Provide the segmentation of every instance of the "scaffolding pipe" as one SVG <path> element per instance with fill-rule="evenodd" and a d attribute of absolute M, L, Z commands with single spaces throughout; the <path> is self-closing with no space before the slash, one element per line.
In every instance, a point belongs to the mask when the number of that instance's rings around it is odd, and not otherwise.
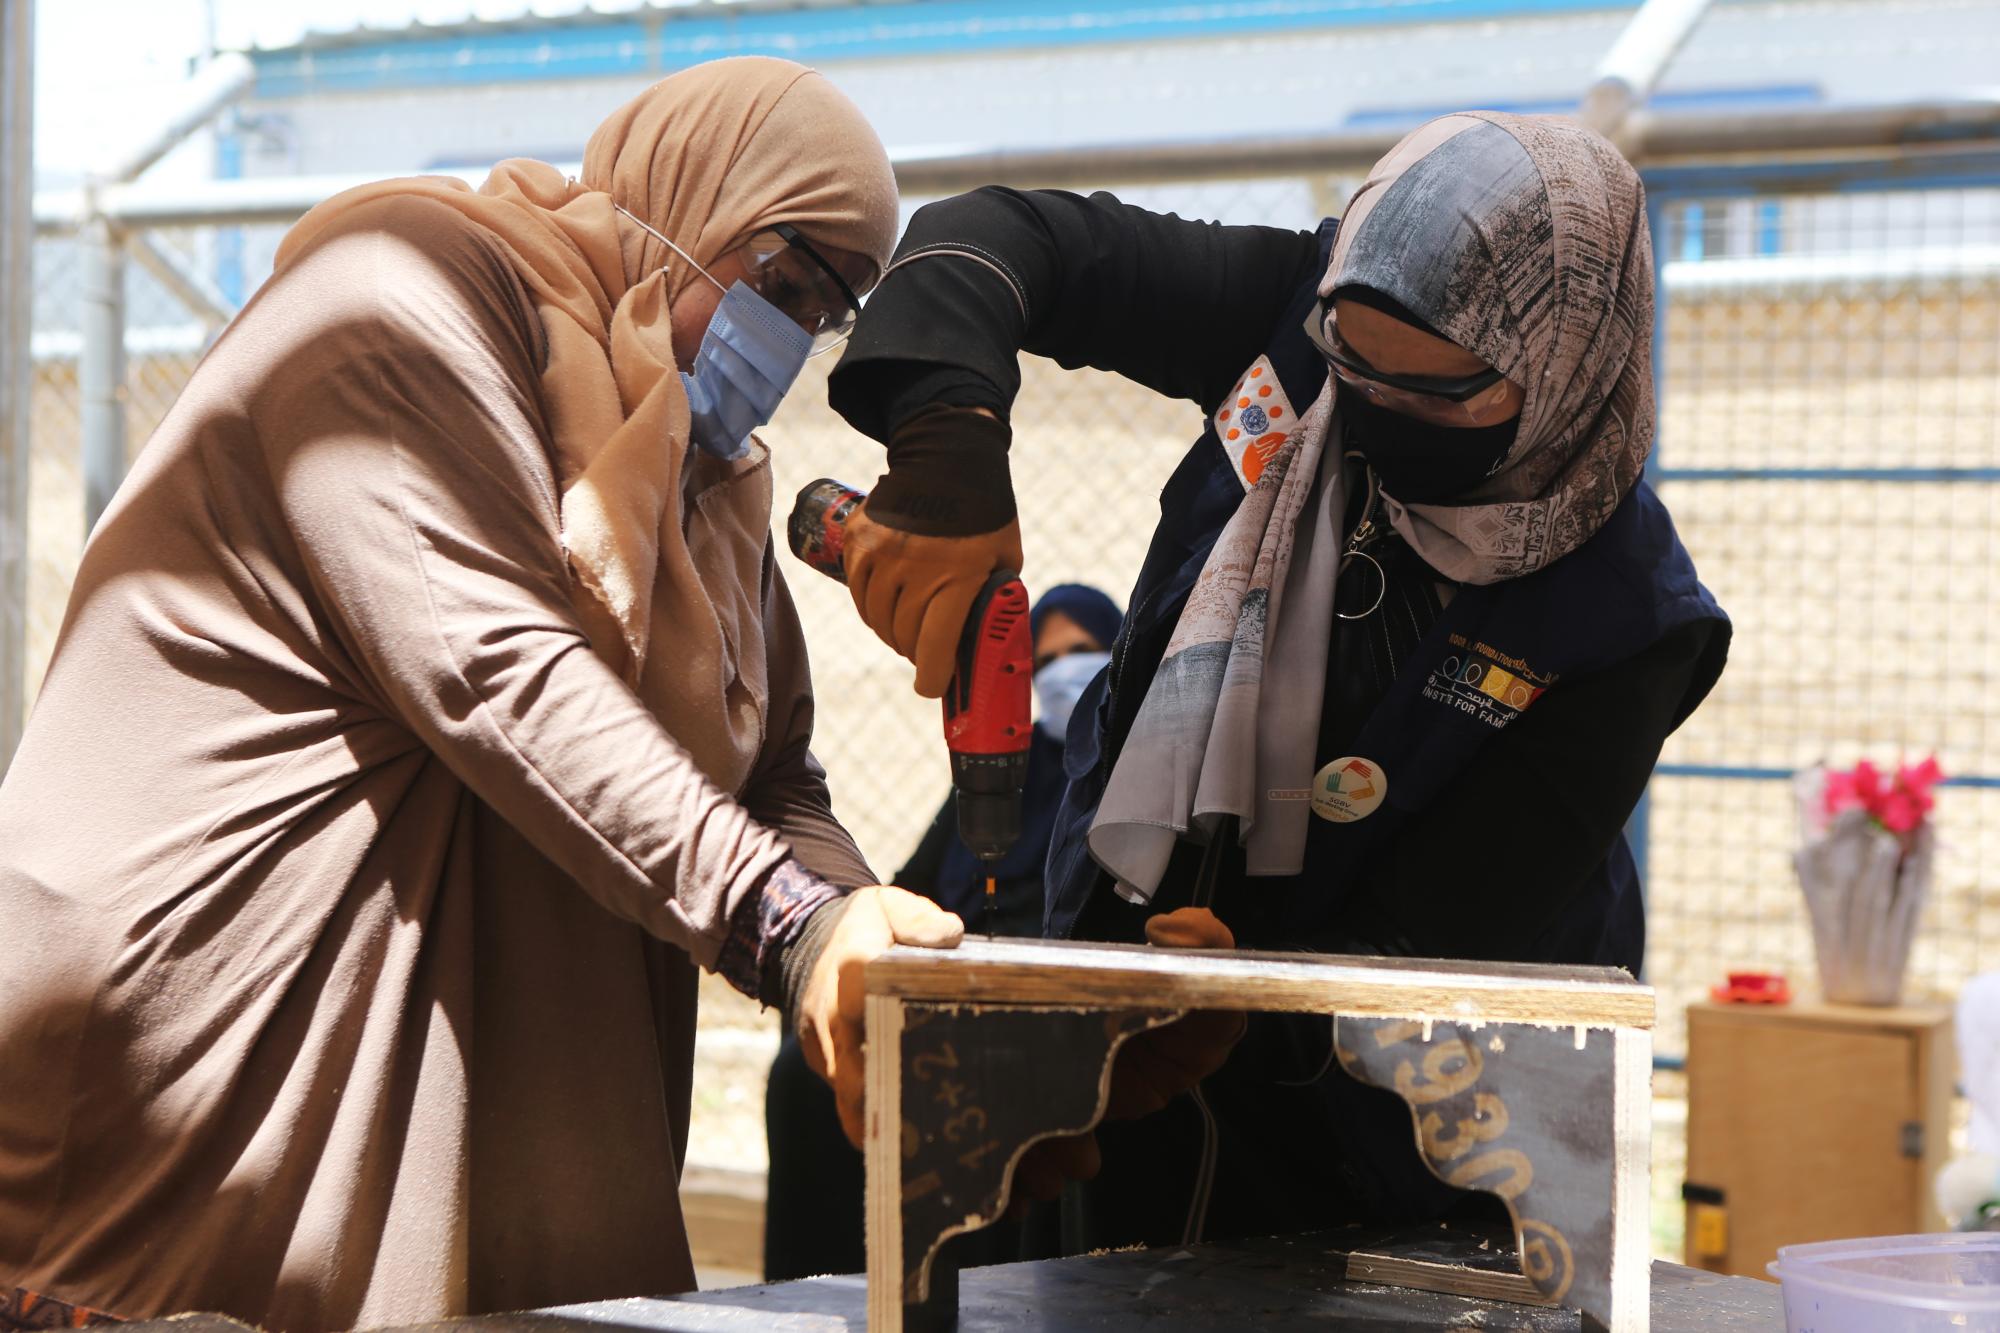
<path fill-rule="evenodd" d="M 97 209 L 130 230 L 177 226 L 289 224 L 317 204 L 347 189 L 406 173 L 381 173 L 238 178 L 180 183 L 109 185 L 100 188 Z M 75 229 L 85 211 L 82 191 L 48 191 L 36 197 L 35 211 L 37 227 L 42 234 L 56 234 Z M 485 181 L 487 170 L 430 172 L 425 175 L 455 176 L 475 186 Z"/>
<path fill-rule="evenodd" d="M 86 531 L 93 530 L 124 474 L 127 444 L 125 366 L 125 250 L 113 223 L 101 214 L 87 218 L 79 240 L 82 285 L 81 346 L 78 371 Z"/>
<path fill-rule="evenodd" d="M 1707 9 L 1710 0 L 1644 0 L 1601 62 L 1578 110 L 1579 120 L 1626 148 L 1624 131 L 1630 114 L 1644 103 Z"/>
<path fill-rule="evenodd" d="M 157 129 L 99 175 L 101 180 L 112 184 L 132 181 L 225 109 L 241 98 L 254 84 L 256 73 L 255 63 L 243 53 L 232 52 L 220 56 L 203 66 L 182 89 L 178 107 L 160 122 Z"/>
<path fill-rule="evenodd" d="M 989 183 L 1095 187 L 1129 181 L 1231 179 L 1256 176 L 1362 174 L 1401 138 L 1401 129 L 1381 132 L 1096 145 L 1031 150 L 963 149 L 894 159 L 899 186 L 909 196 L 942 195 Z M 1641 169 L 1735 158 L 1769 160 L 1896 150 L 1915 159 L 1928 152 L 1955 153 L 2000 147 L 2000 100 L 1975 98 L 1751 113 L 1659 115 L 1635 111 L 1626 128 L 1634 143 L 1627 153 Z M 102 187 L 97 204 L 102 213 L 130 230 L 168 226 L 288 224 L 333 194 L 395 173 L 248 178 L 177 185 L 138 183 Z M 84 208 L 80 191 L 47 191 L 35 197 L 36 228 L 42 236 L 74 233 Z M 485 179 L 485 170 L 442 171 L 476 185 Z"/>
<path fill-rule="evenodd" d="M 129 256 L 157 280 L 180 304 L 201 321 L 210 335 L 226 325 L 237 313 L 234 304 L 203 277 L 188 270 L 178 258 L 159 247 L 144 233 L 128 230 L 123 238 Z"/>
<path fill-rule="evenodd" d="M 1702 165 L 1721 159 L 1834 159 L 1844 154 L 1873 156 L 1889 149 L 1918 161 L 1926 152 L 1959 152 L 2000 147 L 2000 98 L 1779 109 L 1754 116 L 1723 112 L 1661 114 L 1642 109 L 1634 113 L 1628 128 L 1640 146 L 1637 161 L 1643 166 Z"/>
<path fill-rule="evenodd" d="M 79 243 L 83 288 L 80 330 L 79 383 L 86 532 L 95 528 L 124 474 L 127 453 L 125 315 L 126 248 L 122 228 L 108 202 L 112 192 L 127 185 L 249 91 L 255 81 L 255 63 L 238 52 L 209 61 L 185 86 L 177 107 L 161 119 L 160 127 L 91 179 L 80 192 Z"/>
<path fill-rule="evenodd" d="M 32 133 L 34 22 L 33 0 L 0 0 L 0 775 L 4 773 L 19 742 L 26 712 L 27 497 L 29 476 L 29 439 L 33 378 L 30 344 L 32 329 L 32 242 L 33 238 Z"/>

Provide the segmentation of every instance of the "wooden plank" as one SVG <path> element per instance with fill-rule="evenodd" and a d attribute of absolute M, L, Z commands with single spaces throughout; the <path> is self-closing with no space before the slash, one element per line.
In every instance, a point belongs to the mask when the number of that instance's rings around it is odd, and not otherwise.
<path fill-rule="evenodd" d="M 1452 1294 L 1483 1300 L 1546 1306 L 1551 1303 L 1523 1273 L 1512 1227 L 1490 1228 L 1425 1226 L 1383 1230 L 1379 1233 L 1357 1227 L 1325 1235 L 1333 1251 L 1347 1250 L 1345 1277 L 1349 1281 Z"/>
<path fill-rule="evenodd" d="M 1620 1028 L 1614 1035 L 1614 1106 L 1612 1111 L 1615 1151 L 1611 1330 L 1615 1333 L 1645 1333 L 1651 1301 L 1652 1042 L 1650 1031 Z"/>
<path fill-rule="evenodd" d="M 1201 951 L 1054 941 L 1021 942 L 968 939 L 953 951 L 895 947 L 866 969 L 869 993 L 935 1001 L 1010 1003 L 1107 1008 L 1192 1008 L 1333 1013 L 1475 1022 L 1510 1021 L 1565 1026 L 1650 1028 L 1654 1020 L 1654 993 L 1619 969 L 1562 967 L 1229 951 Z"/>
<path fill-rule="evenodd" d="M 903 1271 L 902 1162 L 900 1143 L 903 1002 L 895 997 L 870 994 L 865 1001 L 866 1046 L 865 1179 L 867 1270 L 867 1327 L 871 1333 L 903 1333 L 902 1275 Z"/>

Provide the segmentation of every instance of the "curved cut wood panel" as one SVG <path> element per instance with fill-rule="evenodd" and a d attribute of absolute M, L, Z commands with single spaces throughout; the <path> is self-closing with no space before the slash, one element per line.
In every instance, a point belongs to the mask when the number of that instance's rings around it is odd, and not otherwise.
<path fill-rule="evenodd" d="M 950 951 L 895 949 L 868 967 L 868 1185 L 870 1330 L 888 1333 L 951 1327 L 957 1308 L 956 1272 L 932 1257 L 947 1237 L 988 1224 L 1005 1210 L 1010 1171 L 1032 1141 L 1094 1126 L 1107 1101 L 1112 1054 L 1127 1037 L 1190 1009 L 1333 1014 L 1337 1056 L 1350 1076 L 1397 1093 L 1409 1105 L 1415 1142 L 1430 1168 L 1450 1185 L 1497 1194 L 1512 1213 L 1519 1274 L 1503 1263 L 1455 1261 L 1434 1243 L 1348 1255 L 1348 1277 L 1437 1292 L 1565 1307 L 1591 1329 L 1644 1333 L 1649 1315 L 1648 1228 L 1652 991 L 1618 970 L 971 940 Z"/>

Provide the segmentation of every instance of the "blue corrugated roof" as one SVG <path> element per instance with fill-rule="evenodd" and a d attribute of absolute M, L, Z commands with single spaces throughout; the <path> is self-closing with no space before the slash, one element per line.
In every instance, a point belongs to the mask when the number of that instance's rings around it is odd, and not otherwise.
<path fill-rule="evenodd" d="M 319 92 L 506 82 L 616 74 L 662 74 L 710 59 L 733 55 L 772 55 L 812 62 L 1110 43 L 1632 8 L 1615 0 L 1200 0 L 1099 0 L 1095 5 L 1068 0 L 914 0 L 910 3 L 815 6 L 705 2 L 614 17 L 590 10 L 569 21 L 536 17 L 441 30 L 421 24 L 389 34 L 373 31 L 310 38 L 294 46 L 255 52 L 260 100 Z"/>

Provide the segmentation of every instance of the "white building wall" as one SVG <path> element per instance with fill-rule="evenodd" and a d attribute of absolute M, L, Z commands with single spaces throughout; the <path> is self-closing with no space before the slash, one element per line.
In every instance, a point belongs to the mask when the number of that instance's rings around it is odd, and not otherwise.
<path fill-rule="evenodd" d="M 823 69 L 862 106 L 894 150 L 915 152 L 980 147 L 1033 148 L 1304 133 L 1338 127 L 1352 115 L 1483 104 L 1561 101 L 1577 97 L 1630 13 L 1621 10 L 1567 15 L 1001 53 L 842 61 Z M 1991 88 L 2000 47 L 2000 5 L 1993 0 L 1770 0 L 1716 5 L 1662 84 L 1666 95 L 1793 85 L 1816 86 L 1828 103 L 1926 98 Z M 251 103 L 245 174 L 393 171 L 482 163 L 513 154 L 573 160 L 599 119 L 650 80 L 614 78 L 333 94 Z"/>

